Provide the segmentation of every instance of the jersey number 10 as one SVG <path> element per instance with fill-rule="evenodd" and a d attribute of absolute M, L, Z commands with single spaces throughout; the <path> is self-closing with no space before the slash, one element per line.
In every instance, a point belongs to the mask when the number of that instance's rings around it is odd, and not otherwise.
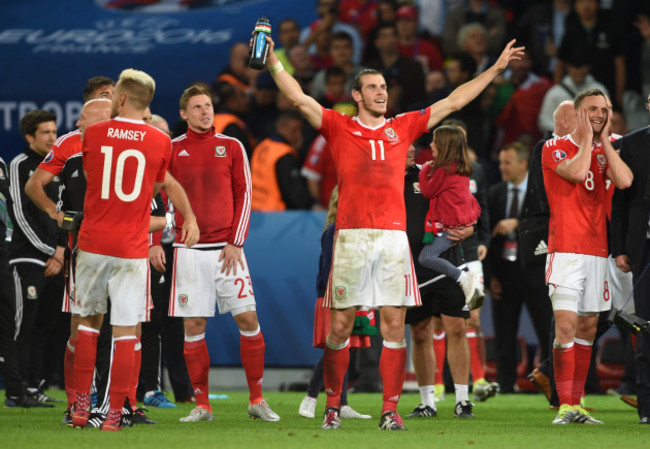
<path fill-rule="evenodd" d="M 146 163 L 146 159 L 143 153 L 134 149 L 128 149 L 119 154 L 116 162 L 114 184 L 113 189 L 118 198 L 124 202 L 132 202 L 138 197 L 141 191 Z M 101 191 L 101 199 L 108 200 L 110 195 L 110 181 L 111 181 L 113 146 L 101 146 L 101 152 L 104 156 L 104 160 Z M 124 192 L 123 188 L 124 168 L 126 160 L 131 157 L 135 158 L 137 165 L 133 191 L 128 194 Z"/>

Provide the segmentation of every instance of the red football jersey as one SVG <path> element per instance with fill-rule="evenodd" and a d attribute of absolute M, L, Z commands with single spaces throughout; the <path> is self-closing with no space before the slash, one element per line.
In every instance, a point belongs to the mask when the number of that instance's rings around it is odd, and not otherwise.
<path fill-rule="evenodd" d="M 557 167 L 562 161 L 574 157 L 580 149 L 569 134 L 568 136 L 554 138 L 546 142 L 542 154 L 542 161 L 544 181 L 551 212 L 549 230 L 548 253 L 561 252 L 607 257 L 608 253 L 606 218 L 609 207 L 607 201 L 612 199 L 607 193 L 608 180 L 606 173 L 608 166 L 607 159 L 602 145 L 593 143 L 590 168 L 585 180 L 580 183 L 574 183 L 559 176 L 556 172 Z"/>
<path fill-rule="evenodd" d="M 336 229 L 362 228 L 406 230 L 406 215 L 403 191 L 406 157 L 409 146 L 426 131 L 430 113 L 429 108 L 399 115 L 391 119 L 386 119 L 382 125 L 372 128 L 361 123 L 356 116 L 351 118 L 347 115 L 323 108 L 323 118 L 321 132 L 329 144 L 336 170 L 339 189 L 339 199 L 336 222 Z"/>
<path fill-rule="evenodd" d="M 83 165 L 87 180 L 87 187 L 84 206 L 84 219 L 79 233 L 78 246 L 82 251 L 124 258 L 148 258 L 148 233 L 154 182 L 163 182 L 171 154 L 171 140 L 165 133 L 139 120 L 131 120 L 118 117 L 112 120 L 91 125 L 85 130 L 83 142 Z"/>
<path fill-rule="evenodd" d="M 333 160 L 327 142 L 323 136 L 319 135 L 315 139 L 311 145 L 303 166 L 300 173 L 306 178 L 318 181 L 320 186 L 320 202 L 324 207 L 328 207 L 332 191 L 337 183 L 336 173 Z"/>
<path fill-rule="evenodd" d="M 81 132 L 77 129 L 58 138 L 48 154 L 45 157 L 38 167 L 55 175 L 60 175 L 67 160 L 73 155 L 81 152 L 82 150 Z"/>
<path fill-rule="evenodd" d="M 173 140 L 173 148 L 169 171 L 185 189 L 193 209 L 201 233 L 198 245 L 211 246 L 221 243 L 230 243 L 240 247 L 244 245 L 249 227 L 251 208 L 251 176 L 249 164 L 245 149 L 239 140 L 214 132 L 214 127 L 210 132 L 198 133 L 190 129 L 186 133 Z M 180 243 L 181 229 L 183 222 L 182 216 L 177 212 L 175 217 L 177 230 L 176 243 Z"/>

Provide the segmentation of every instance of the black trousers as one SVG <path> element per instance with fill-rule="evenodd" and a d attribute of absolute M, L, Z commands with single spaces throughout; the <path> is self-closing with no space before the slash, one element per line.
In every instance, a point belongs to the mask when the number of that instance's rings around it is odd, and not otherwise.
<path fill-rule="evenodd" d="M 16 341 L 20 374 L 30 387 L 36 387 L 41 377 L 43 360 L 48 351 L 57 326 L 62 322 L 63 313 L 61 309 L 63 297 L 64 285 L 63 275 L 44 277 L 44 267 L 33 263 L 17 263 L 13 267 L 16 295 L 20 299 L 17 303 L 19 317 L 22 308 L 22 317 L 18 321 L 18 336 Z M 63 360 L 64 352 L 56 356 Z"/>
<path fill-rule="evenodd" d="M 16 345 L 16 313 L 17 307 L 16 302 L 17 298 L 14 292 L 14 282 L 13 277 L 10 273 L 7 258 L 6 247 L 0 244 L 0 369 L 6 389 L 6 396 L 18 396 L 22 394 L 24 389 L 18 363 L 18 355 Z"/>
<path fill-rule="evenodd" d="M 646 333 L 637 334 L 635 354 L 636 378 L 639 417 L 650 417 L 650 334 Z M 650 240 L 646 240 L 645 248 L 642 262 L 639 269 L 633 272 L 633 276 L 636 287 L 634 293 L 635 311 L 638 316 L 646 320 L 650 320 L 650 268 L 647 268 L 650 263 Z"/>
<path fill-rule="evenodd" d="M 141 344 L 142 348 L 142 360 L 137 395 L 141 401 L 146 392 L 162 389 L 161 380 L 161 369 L 164 362 L 167 368 L 172 390 L 176 401 L 181 401 L 193 395 L 193 389 L 186 366 L 183 352 L 184 346 L 184 337 L 183 318 L 168 317 L 170 291 L 172 278 L 173 252 L 171 245 L 164 245 L 166 260 L 166 273 L 160 273 L 151 267 L 151 290 L 154 308 L 151 312 L 151 321 L 142 324 Z"/>
<path fill-rule="evenodd" d="M 540 345 L 542 359 L 548 357 L 548 348 L 547 344 L 551 330 L 551 320 L 553 316 L 551 303 L 548 297 L 548 289 L 543 283 L 543 267 L 541 267 L 541 280 L 531 281 L 531 272 L 526 272 L 519 262 L 503 262 L 508 265 L 507 271 L 502 269 L 502 273 L 508 272 L 507 276 L 499 277 L 502 287 L 502 296 L 500 300 L 493 299 L 493 320 L 496 348 L 497 380 L 503 393 L 513 393 L 517 375 L 516 370 L 517 336 L 522 308 L 525 303 L 529 313 Z"/>

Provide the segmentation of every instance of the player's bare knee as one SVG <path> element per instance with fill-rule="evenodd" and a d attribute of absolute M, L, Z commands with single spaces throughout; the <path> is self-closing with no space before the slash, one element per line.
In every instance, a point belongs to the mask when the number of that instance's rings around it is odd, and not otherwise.
<path fill-rule="evenodd" d="M 207 318 L 186 318 L 184 321 L 184 325 L 185 335 L 192 336 L 199 335 L 205 333 L 206 328 L 207 324 Z"/>
<path fill-rule="evenodd" d="M 259 326 L 257 315 L 254 307 L 252 309 L 248 308 L 237 309 L 232 311 L 233 318 L 238 327 L 242 331 L 252 331 L 256 330 Z"/>

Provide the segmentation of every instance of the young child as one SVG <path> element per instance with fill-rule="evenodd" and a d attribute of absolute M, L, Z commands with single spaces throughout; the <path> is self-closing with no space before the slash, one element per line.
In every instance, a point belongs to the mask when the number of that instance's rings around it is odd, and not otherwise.
<path fill-rule="evenodd" d="M 324 349 L 326 344 L 326 339 L 330 329 L 330 310 L 323 307 L 323 299 L 331 268 L 336 215 L 338 202 L 338 189 L 335 187 L 331 194 L 328 213 L 326 219 L 325 227 L 321 240 L 321 252 L 319 262 L 319 269 L 317 277 L 317 299 L 315 308 L 314 321 L 313 346 Z M 353 332 L 350 338 L 350 349 L 370 347 L 370 335 L 376 335 L 374 313 L 373 309 L 357 310 Z M 318 395 L 324 384 L 323 363 L 324 356 L 321 357 L 314 368 L 308 387 L 307 394 L 303 399 L 299 407 L 299 414 L 304 417 L 315 418 L 315 409 Z M 370 415 L 360 414 L 349 406 L 347 400 L 347 391 L 348 375 L 346 371 L 341 394 L 341 407 L 340 414 L 341 418 L 371 419 Z"/>
<path fill-rule="evenodd" d="M 425 227 L 426 232 L 424 240 L 425 244 L 418 258 L 421 265 L 439 272 L 458 282 L 463 290 L 470 310 L 482 305 L 484 294 L 478 287 L 478 280 L 474 273 L 461 270 L 448 261 L 438 257 L 455 243 L 447 237 L 449 228 L 474 225 L 480 214 L 480 206 L 470 191 L 469 178 L 473 170 L 468 154 L 465 134 L 457 126 L 440 126 L 434 131 L 431 146 L 433 161 L 423 164 L 419 177 L 420 189 L 424 197 L 431 199 Z"/>

